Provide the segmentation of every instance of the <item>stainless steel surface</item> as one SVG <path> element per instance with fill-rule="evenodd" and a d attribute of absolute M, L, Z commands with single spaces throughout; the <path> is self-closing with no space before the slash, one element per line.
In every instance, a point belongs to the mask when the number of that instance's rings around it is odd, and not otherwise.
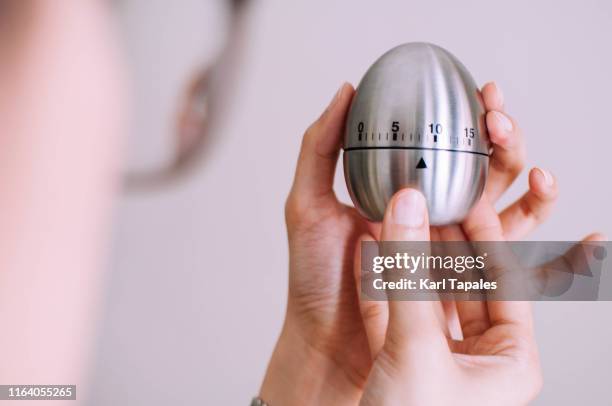
<path fill-rule="evenodd" d="M 431 225 L 440 225 L 460 222 L 481 196 L 486 181 L 490 147 L 484 119 L 485 112 L 478 87 L 466 68 L 452 54 L 437 46 L 426 43 L 409 43 L 397 47 L 384 54 L 367 72 L 358 87 L 348 116 L 344 141 L 344 172 L 350 195 L 357 209 L 366 217 L 374 221 L 382 220 L 386 206 L 394 193 L 405 187 L 414 187 L 422 191 L 427 200 Z"/>

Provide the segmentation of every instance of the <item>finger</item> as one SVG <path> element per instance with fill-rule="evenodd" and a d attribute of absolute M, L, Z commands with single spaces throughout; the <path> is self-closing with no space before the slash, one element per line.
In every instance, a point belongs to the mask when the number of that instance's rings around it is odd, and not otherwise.
<path fill-rule="evenodd" d="M 452 337 L 458 339 L 465 339 L 474 336 L 480 335 L 490 327 L 489 318 L 486 303 L 482 301 L 473 300 L 456 300 L 455 304 L 459 327 L 456 329 L 455 324 L 451 324 L 451 319 L 448 319 L 449 328 L 452 333 Z M 457 225 L 451 225 L 449 226 L 439 227 L 441 239 L 444 241 L 466 241 L 466 237 L 462 228 Z"/>
<path fill-rule="evenodd" d="M 411 343 L 426 343 L 440 341 L 446 345 L 446 340 L 432 301 L 410 301 L 394 300 L 391 292 L 389 304 L 389 321 L 385 345 L 396 346 L 394 350 L 407 349 Z M 388 206 L 383 220 L 382 235 L 383 242 L 388 241 L 411 241 L 420 242 L 429 241 L 429 224 L 425 198 L 419 191 L 412 189 L 404 189 L 394 196 Z M 418 253 L 413 255 L 421 255 L 422 249 Z"/>
<path fill-rule="evenodd" d="M 380 276 L 372 272 L 367 276 L 362 274 L 366 269 L 362 270 L 361 263 L 361 251 L 362 243 L 368 241 L 376 241 L 369 235 L 365 235 L 360 238 L 355 251 L 354 264 L 354 273 L 359 301 L 359 306 L 366 333 L 371 354 L 373 359 L 378 353 L 383 345 L 387 328 L 388 316 L 388 305 L 386 301 L 374 300 L 368 300 L 362 296 L 362 281 L 367 284 L 370 280 L 369 276 Z"/>
<path fill-rule="evenodd" d="M 461 334 L 456 304 L 454 300 L 450 300 L 447 298 L 440 301 L 440 306 L 434 306 L 438 314 L 446 336 L 452 339 L 459 339 Z M 463 237 L 463 232 L 459 225 L 449 225 L 445 226 L 430 227 L 430 241 L 437 243 L 443 241 L 455 241 Z"/>
<path fill-rule="evenodd" d="M 486 265 L 488 267 L 503 269 L 511 264 L 503 263 L 506 260 L 513 257 L 503 245 L 504 241 L 504 237 L 501 222 L 492 204 L 488 201 L 485 195 L 470 213 L 463 224 L 464 231 L 470 241 L 475 241 L 496 242 L 495 248 L 499 248 L 499 252 L 494 255 L 489 254 Z M 510 301 L 487 301 L 487 309 L 491 325 L 504 324 L 511 324 L 531 332 L 532 328 L 532 318 L 530 306 L 528 302 Z M 488 247 L 494 247 L 492 244 Z"/>
<path fill-rule="evenodd" d="M 443 313 L 443 318 L 445 321 L 445 334 L 449 339 L 454 340 L 459 340 L 462 336 L 459 315 L 459 311 L 456 300 L 441 300 L 441 304 Z"/>
<path fill-rule="evenodd" d="M 467 301 L 469 300 L 459 300 L 457 303 L 457 310 L 461 328 L 462 340 L 481 335 L 490 328 L 489 316 L 486 302 L 481 300 Z"/>
<path fill-rule="evenodd" d="M 291 194 L 293 197 L 297 197 L 306 206 L 315 199 L 322 198 L 334 198 L 333 187 L 333 180 L 341 142 L 345 119 L 354 93 L 353 87 L 345 82 L 340 88 L 327 108 L 318 120 L 310 126 L 304 135 Z"/>
<path fill-rule="evenodd" d="M 465 235 L 461 227 L 456 224 L 451 224 L 453 225 L 448 225 L 436 227 L 437 233 L 438 231 L 438 236 L 439 240 L 444 241 L 465 241 Z"/>
<path fill-rule="evenodd" d="M 493 151 L 490 157 L 489 171 L 489 178 L 485 190 L 491 201 L 496 201 L 510 186 L 522 171 L 526 157 L 526 152 L 522 134 L 515 121 L 506 114 L 498 111 L 489 111 L 486 116 L 486 120 L 489 137 L 493 145 Z"/>
<path fill-rule="evenodd" d="M 586 242 L 602 242 L 609 241 L 609 239 L 605 234 L 597 232 L 590 234 L 581 241 Z"/>
<path fill-rule="evenodd" d="M 504 97 L 502 92 L 497 83 L 493 82 L 489 82 L 484 85 L 481 92 L 486 111 L 491 111 L 493 110 L 503 112 L 505 111 L 504 101 Z"/>
<path fill-rule="evenodd" d="M 524 237 L 533 230 L 548 217 L 553 207 L 558 195 L 558 189 L 556 180 L 548 171 L 538 168 L 533 168 L 529 174 L 529 190 L 518 200 L 510 206 L 501 212 L 500 217 L 501 223 L 507 240 L 519 240 Z"/>

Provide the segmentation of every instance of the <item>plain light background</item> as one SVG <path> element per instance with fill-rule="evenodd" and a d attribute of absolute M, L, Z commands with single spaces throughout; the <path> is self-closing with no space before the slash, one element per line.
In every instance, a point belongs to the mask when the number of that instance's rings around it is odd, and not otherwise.
<path fill-rule="evenodd" d="M 145 405 L 246 404 L 257 392 L 283 319 L 287 280 L 287 249 L 283 213 L 284 200 L 290 187 L 302 132 L 319 115 L 344 79 L 356 85 L 368 66 L 387 49 L 404 42 L 429 41 L 447 48 L 465 64 L 479 83 L 495 79 L 505 94 L 507 109 L 523 127 L 528 147 L 528 167 L 538 165 L 551 170 L 560 183 L 561 196 L 550 220 L 529 237 L 540 240 L 577 240 L 594 230 L 612 234 L 610 180 L 612 65 L 612 3 L 605 1 L 329 1 L 254 0 L 249 12 L 246 47 L 242 55 L 231 102 L 206 161 L 187 179 L 155 192 L 123 195 L 118 205 L 104 312 L 93 376 L 95 388 L 87 403 L 94 405 Z M 226 32 L 224 1 L 207 0 L 127 0 L 117 4 L 117 15 L 133 86 L 134 112 L 127 167 L 144 167 L 164 160 L 171 148 L 171 136 L 178 99 L 190 75 L 213 58 Z M 535 303 L 536 326 L 546 385 L 535 405 L 608 405 L 612 350 L 612 303 Z M 526 171 L 502 200 L 500 207 L 519 197 L 527 187 Z M 349 199 L 340 171 L 335 187 L 342 200 Z"/>

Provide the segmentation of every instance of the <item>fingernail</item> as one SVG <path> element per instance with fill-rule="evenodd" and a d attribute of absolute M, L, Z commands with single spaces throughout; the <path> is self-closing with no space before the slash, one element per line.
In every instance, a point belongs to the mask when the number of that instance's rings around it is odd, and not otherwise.
<path fill-rule="evenodd" d="M 554 183 L 554 179 L 550 172 L 546 170 L 540 168 L 536 168 L 544 178 L 547 186 L 552 186 Z"/>
<path fill-rule="evenodd" d="M 512 131 L 513 127 L 511 120 L 503 114 L 499 112 L 495 111 L 494 110 L 493 114 L 498 123 L 506 133 Z"/>
<path fill-rule="evenodd" d="M 424 198 L 422 194 L 416 190 L 408 189 L 409 190 L 402 191 L 395 201 L 393 206 L 392 215 L 394 223 L 411 228 L 419 228 L 424 224 L 426 206 Z"/>
<path fill-rule="evenodd" d="M 342 94 L 345 87 L 345 86 L 344 82 L 336 92 L 334 96 L 325 111 L 325 112 L 329 111 L 337 102 L 341 97 Z"/>

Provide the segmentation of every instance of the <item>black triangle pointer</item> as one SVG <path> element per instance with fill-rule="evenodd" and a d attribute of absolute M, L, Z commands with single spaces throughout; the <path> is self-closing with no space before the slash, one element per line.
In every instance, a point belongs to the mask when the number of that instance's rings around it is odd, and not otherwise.
<path fill-rule="evenodd" d="M 421 158 L 418 163 L 416 167 L 418 169 L 423 169 L 427 168 L 427 166 L 423 158 Z"/>

